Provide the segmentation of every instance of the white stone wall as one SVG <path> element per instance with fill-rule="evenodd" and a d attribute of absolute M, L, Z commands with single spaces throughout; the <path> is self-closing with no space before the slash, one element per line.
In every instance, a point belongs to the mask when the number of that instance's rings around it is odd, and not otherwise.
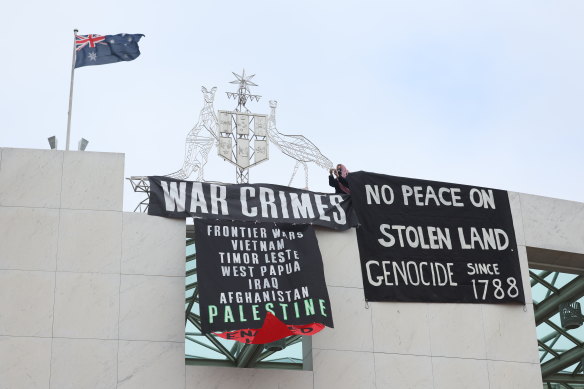
<path fill-rule="evenodd" d="M 184 341 L 184 222 L 121 212 L 124 181 L 124 161 L 123 154 L 11 149 L 0 149 L 0 389 L 50 388 L 185 388 Z"/>
<path fill-rule="evenodd" d="M 313 371 L 297 371 L 196 366 L 184 366 L 184 318 L 185 226 L 179 221 L 122 212 L 123 162 L 122 154 L 8 149 L 0 149 L 0 389 L 27 388 L 216 388 L 418 388 L 490 388 L 530 389 L 542 387 L 528 274 L 526 248 L 541 242 L 541 248 L 584 253 L 582 238 L 582 223 L 569 217 L 583 204 L 510 193 L 527 301 L 527 306 L 403 303 L 364 303 L 355 231 L 338 232 L 319 230 L 317 234 L 324 260 L 325 272 L 336 328 L 324 330 L 313 338 Z M 562 209 L 562 216 L 550 227 L 548 221 Z"/>
<path fill-rule="evenodd" d="M 538 248 L 578 254 L 584 254 L 584 203 L 550 198 L 525 194 L 514 194 L 518 197 L 517 205 L 521 210 L 521 221 L 523 228 L 525 245 L 532 248 Z"/>

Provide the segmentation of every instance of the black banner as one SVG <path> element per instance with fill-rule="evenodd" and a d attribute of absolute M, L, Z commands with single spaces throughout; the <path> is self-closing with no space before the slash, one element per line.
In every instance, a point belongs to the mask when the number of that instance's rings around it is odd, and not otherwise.
<path fill-rule="evenodd" d="M 322 260 L 314 230 L 311 226 L 283 224 L 216 221 L 195 219 L 195 239 L 200 300 L 200 311 L 203 333 L 238 330 L 244 328 L 260 328 L 268 311 L 287 324 L 298 325 L 320 323 L 333 328 L 331 307 L 325 283 Z"/>
<path fill-rule="evenodd" d="M 348 175 L 355 211 L 361 223 L 357 232 L 366 300 L 373 301 L 453 302 L 468 303 L 525 303 L 518 254 L 507 191 L 406 178 L 357 171 Z"/>
<path fill-rule="evenodd" d="M 217 184 L 177 180 L 159 176 L 149 176 L 150 189 L 148 215 L 176 218 L 196 217 L 229 220 L 256 221 L 312 224 L 339 230 L 345 230 L 358 224 L 352 207 L 351 197 L 347 195 L 318 193 L 282 186 L 266 184 Z"/>

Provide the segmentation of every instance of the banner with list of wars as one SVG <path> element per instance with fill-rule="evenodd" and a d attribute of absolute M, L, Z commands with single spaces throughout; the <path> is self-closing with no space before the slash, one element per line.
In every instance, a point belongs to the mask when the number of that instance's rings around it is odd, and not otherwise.
<path fill-rule="evenodd" d="M 197 269 L 200 298 L 200 311 L 203 333 L 261 328 L 268 311 L 285 324 L 300 325 L 319 323 L 333 328 L 332 313 L 324 276 L 322 259 L 313 227 L 309 225 L 300 225 L 195 219 L 195 241 L 197 253 Z"/>

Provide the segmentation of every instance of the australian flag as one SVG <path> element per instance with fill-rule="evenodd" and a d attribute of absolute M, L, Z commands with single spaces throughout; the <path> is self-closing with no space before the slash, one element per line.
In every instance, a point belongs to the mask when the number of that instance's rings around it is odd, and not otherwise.
<path fill-rule="evenodd" d="M 75 68 L 86 66 L 108 64 L 123 61 L 130 61 L 136 59 L 140 54 L 138 43 L 143 34 L 122 34 L 101 36 L 96 34 L 91 34 L 87 35 L 77 35 L 75 40 L 76 52 Z"/>

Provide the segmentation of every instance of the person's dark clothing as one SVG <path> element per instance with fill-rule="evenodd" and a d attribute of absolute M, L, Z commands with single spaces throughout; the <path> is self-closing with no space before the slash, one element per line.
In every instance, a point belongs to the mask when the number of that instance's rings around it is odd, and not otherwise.
<path fill-rule="evenodd" d="M 334 187 L 335 189 L 335 194 L 348 194 L 340 188 L 339 183 L 349 189 L 349 185 L 346 179 L 340 175 L 336 176 L 338 177 L 336 179 L 332 174 L 330 175 L 329 176 L 329 186 Z"/>

